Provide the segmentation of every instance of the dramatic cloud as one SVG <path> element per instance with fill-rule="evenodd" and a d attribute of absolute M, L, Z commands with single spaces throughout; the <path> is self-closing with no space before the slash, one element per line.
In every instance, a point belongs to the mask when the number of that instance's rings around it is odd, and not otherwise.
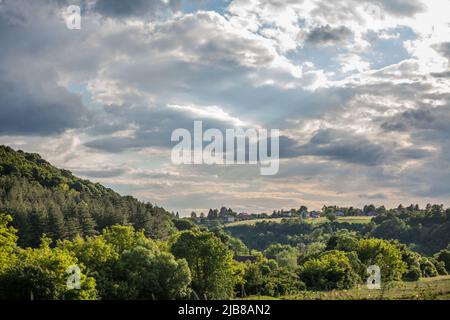
<path fill-rule="evenodd" d="M 318 45 L 338 45 L 346 40 L 352 36 L 352 31 L 346 27 L 342 26 L 338 28 L 331 28 L 328 24 L 327 26 L 323 26 L 313 29 L 308 35 L 306 41 L 313 44 Z"/>
<path fill-rule="evenodd" d="M 389 205 L 414 202 L 448 202 L 450 174 L 450 63 L 449 1 L 396 0 L 366 1 L 284 0 L 180 1 L 56 0 L 2 0 L 0 6 L 0 143 L 41 154 L 57 165 L 118 190 L 183 213 L 226 205 L 242 211 L 268 211 L 305 205 L 320 208 L 323 204 L 362 205 L 368 202 Z M 280 129 L 280 172 L 274 177 L 260 177 L 258 166 L 174 166 L 170 160 L 172 130 L 179 128 L 193 129 L 193 120 L 203 120 L 204 129 L 255 128 Z M 66 29 L 66 7 L 73 4 L 81 6 L 81 30 Z"/>
<path fill-rule="evenodd" d="M 0 134 L 38 134 L 47 135 L 61 133 L 68 129 L 81 127 L 87 123 L 88 113 L 81 100 L 81 96 L 67 91 L 67 89 L 56 84 L 53 71 L 45 68 L 35 68 L 32 66 L 23 65 L 14 67 L 15 70 L 10 70 L 0 69 Z"/>

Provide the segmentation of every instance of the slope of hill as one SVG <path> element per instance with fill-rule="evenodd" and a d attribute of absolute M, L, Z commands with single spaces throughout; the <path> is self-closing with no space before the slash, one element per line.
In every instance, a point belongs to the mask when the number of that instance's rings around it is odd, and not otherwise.
<path fill-rule="evenodd" d="M 12 215 L 14 219 L 14 225 L 19 231 L 19 244 L 23 246 L 34 246 L 38 244 L 41 236 L 45 233 L 53 239 L 70 239 L 77 235 L 92 235 L 106 227 L 116 224 L 131 224 L 137 229 L 144 229 L 147 235 L 159 239 L 167 237 L 174 229 L 170 216 L 165 210 L 147 203 L 143 203 L 130 196 L 122 196 L 110 189 L 100 184 L 78 178 L 69 171 L 56 168 L 36 154 L 26 153 L 22 151 L 16 151 L 9 147 L 0 145 L 0 212 L 6 212 Z"/>

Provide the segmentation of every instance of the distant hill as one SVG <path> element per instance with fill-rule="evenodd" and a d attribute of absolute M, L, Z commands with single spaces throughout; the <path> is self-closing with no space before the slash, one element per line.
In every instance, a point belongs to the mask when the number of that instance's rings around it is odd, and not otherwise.
<path fill-rule="evenodd" d="M 6 212 L 12 215 L 14 219 L 14 226 L 19 229 L 19 244 L 23 246 L 37 246 L 43 233 L 54 239 L 68 239 L 80 235 L 92 235 L 106 227 L 116 224 L 127 224 L 132 225 L 137 229 L 143 229 L 148 236 L 159 239 L 165 238 L 175 230 L 169 213 L 163 209 L 148 203 L 143 203 L 130 196 L 122 196 L 110 189 L 100 184 L 78 178 L 69 171 L 56 168 L 37 154 L 16 151 L 7 146 L 0 145 L 0 212 Z"/>

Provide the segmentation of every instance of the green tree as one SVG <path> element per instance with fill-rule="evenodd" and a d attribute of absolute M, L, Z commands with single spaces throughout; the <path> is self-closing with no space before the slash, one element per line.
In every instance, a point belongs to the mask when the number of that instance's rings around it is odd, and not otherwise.
<path fill-rule="evenodd" d="M 422 272 L 420 266 L 420 262 L 421 258 L 420 254 L 417 253 L 406 248 L 406 246 L 402 246 L 403 250 L 402 251 L 402 260 L 406 263 L 407 267 L 407 269 L 404 275 L 403 276 L 403 280 L 408 281 L 415 281 L 419 280 L 422 275 Z"/>
<path fill-rule="evenodd" d="M 299 278 L 297 274 L 291 270 L 279 266 L 275 260 L 266 258 L 259 253 L 256 253 L 257 259 L 255 262 L 247 262 L 244 277 L 244 290 L 247 295 L 260 295 L 277 296 L 297 293 L 306 288 L 304 283 Z M 280 251 L 279 253 L 287 252 L 285 251 Z"/>
<path fill-rule="evenodd" d="M 327 212 L 326 217 L 330 222 L 333 222 L 337 220 L 337 218 L 336 214 L 332 213 L 328 213 Z"/>
<path fill-rule="evenodd" d="M 347 231 L 341 231 L 332 235 L 329 239 L 327 243 L 326 249 L 327 251 L 336 250 L 345 251 L 347 252 L 356 251 L 358 247 L 358 241 L 359 241 L 358 237 L 354 234 Z"/>
<path fill-rule="evenodd" d="M 300 269 L 300 278 L 306 285 L 309 289 L 322 290 L 345 289 L 351 289 L 360 279 L 358 275 L 353 268 L 350 259 L 345 252 L 339 251 L 329 251 L 324 253 L 317 258 L 306 261 Z"/>
<path fill-rule="evenodd" d="M 294 248 L 289 245 L 276 244 L 272 244 L 264 251 L 265 257 L 274 257 L 277 262 L 279 266 L 287 270 L 294 271 L 297 267 L 298 251 Z"/>
<path fill-rule="evenodd" d="M 435 255 L 437 256 L 435 256 L 437 260 L 443 262 L 448 273 L 450 273 L 450 250 L 446 249 L 447 250 L 442 250 Z"/>
<path fill-rule="evenodd" d="M 193 229 L 197 228 L 197 226 L 192 220 L 188 219 L 176 219 L 173 221 L 175 228 L 179 231 L 184 231 Z"/>
<path fill-rule="evenodd" d="M 212 299 L 230 299 L 233 295 L 234 282 L 232 268 L 232 251 L 213 234 L 209 232 L 186 231 L 180 234 L 173 243 L 171 249 L 172 253 L 179 259 L 186 259 L 190 269 L 192 277 L 192 288 L 197 295 L 201 298 Z"/>
<path fill-rule="evenodd" d="M 32 299 L 43 300 L 79 299 L 83 300 L 88 299 L 97 299 L 97 292 L 95 286 L 95 279 L 86 276 L 84 272 L 84 267 L 71 252 L 57 248 L 50 248 L 51 239 L 47 238 L 43 238 L 40 247 L 35 249 L 31 248 L 19 250 L 17 254 L 17 260 L 14 266 L 5 273 L 0 276 L 0 299 L 14 299 L 25 300 Z M 81 271 L 80 276 L 80 289 L 76 289 L 68 287 L 67 283 L 69 275 L 68 270 L 73 267 L 77 267 Z"/>
<path fill-rule="evenodd" d="M 422 276 L 425 277 L 434 277 L 438 276 L 438 272 L 435 265 L 434 264 L 431 260 L 425 257 L 422 257 L 420 260 L 420 268 L 422 272 Z"/>
<path fill-rule="evenodd" d="M 88 236 L 93 235 L 97 233 L 95 229 L 96 225 L 96 223 L 88 209 L 87 206 L 83 206 L 78 213 L 80 227 L 81 231 L 84 236 Z"/>
<path fill-rule="evenodd" d="M 64 216 L 58 206 L 50 206 L 48 214 L 48 234 L 52 239 L 56 241 L 56 240 L 65 238 L 64 220 Z"/>
<path fill-rule="evenodd" d="M 117 297 L 123 299 L 162 299 L 167 300 L 187 297 L 189 293 L 190 273 L 188 266 L 185 260 L 176 260 L 172 254 L 164 252 L 155 252 L 143 247 L 136 247 L 129 251 L 125 251 L 119 262 L 118 271 L 124 276 L 122 280 L 126 286 L 126 291 L 124 295 Z"/>
<path fill-rule="evenodd" d="M 9 226 L 10 222 L 12 221 L 12 217 L 4 214 L 0 214 L 0 275 L 11 267 L 14 263 L 15 257 L 14 252 L 16 248 L 16 244 L 17 240 L 16 231 L 13 227 Z"/>
<path fill-rule="evenodd" d="M 184 297 L 189 293 L 188 286 L 190 282 L 189 268 L 184 260 L 176 260 L 172 254 L 165 252 L 152 240 L 147 238 L 142 231 L 137 232 L 130 226 L 114 226 L 104 230 L 102 234 L 84 239 L 79 237 L 73 241 L 65 241 L 58 243 L 58 246 L 75 253 L 78 259 L 86 265 L 88 274 L 96 279 L 100 296 L 106 299 L 174 299 Z"/>
<path fill-rule="evenodd" d="M 306 285 L 301 281 L 296 273 L 290 270 L 281 267 L 276 269 L 266 277 L 264 287 L 262 294 L 276 297 L 284 295 L 288 295 L 295 294 L 306 289 Z"/>
<path fill-rule="evenodd" d="M 373 239 L 363 239 L 359 241 L 357 251 L 359 259 L 367 266 L 373 265 L 377 265 L 381 270 L 382 283 L 386 284 L 391 281 L 396 281 L 400 280 L 406 271 L 407 265 L 402 259 L 402 255 L 400 249 L 392 243 L 386 240 L 371 238 Z"/>
<path fill-rule="evenodd" d="M 234 255 L 240 256 L 249 254 L 249 250 L 245 244 L 239 238 L 233 237 L 221 227 L 217 226 L 210 229 L 211 232 L 233 251 Z"/>

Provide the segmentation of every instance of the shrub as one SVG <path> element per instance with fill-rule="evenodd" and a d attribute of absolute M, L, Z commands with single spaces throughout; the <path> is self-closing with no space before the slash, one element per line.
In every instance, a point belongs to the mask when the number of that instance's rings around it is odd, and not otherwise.
<path fill-rule="evenodd" d="M 366 266 L 375 265 L 379 266 L 381 270 L 382 282 L 385 283 L 391 281 L 396 281 L 401 280 L 402 276 L 407 270 L 407 264 L 402 259 L 402 255 L 400 249 L 394 244 L 386 240 L 378 239 L 364 239 L 359 241 L 358 248 L 358 257 Z"/>
<path fill-rule="evenodd" d="M 343 251 L 329 251 L 324 253 L 318 258 L 306 261 L 301 268 L 300 273 L 300 278 L 306 285 L 310 289 L 319 290 L 350 289 L 358 282 L 359 277 L 355 271 L 353 270 L 351 262 L 348 256 Z"/>
<path fill-rule="evenodd" d="M 419 280 L 422 274 L 420 267 L 413 266 L 413 267 L 407 270 L 403 277 L 403 280 L 408 281 L 415 281 Z"/>
<path fill-rule="evenodd" d="M 438 271 L 437 271 L 435 266 L 432 261 L 427 258 L 423 257 L 420 261 L 420 267 L 422 272 L 422 276 L 425 277 L 434 277 L 438 275 Z"/>
<path fill-rule="evenodd" d="M 445 266 L 446 271 L 449 273 L 450 273 L 450 250 L 446 249 L 448 250 L 442 250 L 435 255 L 437 256 L 435 256 L 437 260 L 443 262 Z"/>

